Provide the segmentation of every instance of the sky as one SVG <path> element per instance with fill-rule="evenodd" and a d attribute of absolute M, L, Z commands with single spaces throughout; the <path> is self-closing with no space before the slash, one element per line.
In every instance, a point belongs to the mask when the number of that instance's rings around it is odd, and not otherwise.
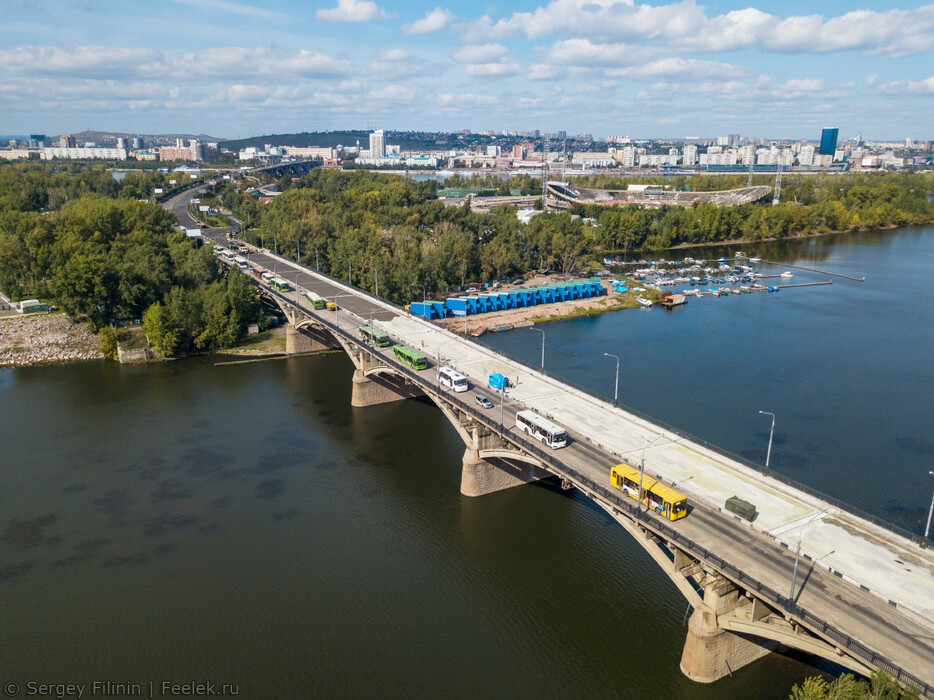
<path fill-rule="evenodd" d="M 637 0 L 503 0 L 486 4 L 459 0 L 152 0 L 0 0 L 0 135 L 77 133 L 86 129 L 132 133 L 202 133 L 229 139 L 275 133 L 345 129 L 542 131 L 642 138 L 716 137 L 733 133 L 762 138 L 817 139 L 823 126 L 838 126 L 841 139 L 891 140 L 934 139 L 934 5 L 900 0 L 845 2 L 731 0 L 642 3 Z"/>

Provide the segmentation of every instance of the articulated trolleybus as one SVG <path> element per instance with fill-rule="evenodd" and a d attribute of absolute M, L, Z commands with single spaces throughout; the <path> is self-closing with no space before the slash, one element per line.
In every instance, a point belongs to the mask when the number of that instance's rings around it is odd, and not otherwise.
<path fill-rule="evenodd" d="M 567 435 L 565 430 L 559 426 L 529 410 L 522 410 L 516 413 L 516 424 L 522 431 L 544 443 L 553 449 L 557 449 L 567 445 Z"/>
<path fill-rule="evenodd" d="M 451 389 L 455 392 L 466 392 L 469 388 L 467 377 L 457 372 L 449 367 L 441 367 L 438 372 L 438 380 L 440 385 Z"/>
<path fill-rule="evenodd" d="M 630 497 L 641 502 L 654 510 L 660 515 L 670 520 L 677 520 L 687 515 L 687 501 L 686 496 L 672 488 L 643 473 L 641 478 L 642 486 L 642 497 L 639 499 L 640 475 L 640 470 L 627 464 L 619 464 L 611 468 L 611 485 L 620 490 Z"/>
<path fill-rule="evenodd" d="M 393 348 L 393 354 L 396 359 L 416 370 L 422 370 L 429 368 L 429 363 L 426 357 L 410 347 L 403 345 L 395 345 Z"/>

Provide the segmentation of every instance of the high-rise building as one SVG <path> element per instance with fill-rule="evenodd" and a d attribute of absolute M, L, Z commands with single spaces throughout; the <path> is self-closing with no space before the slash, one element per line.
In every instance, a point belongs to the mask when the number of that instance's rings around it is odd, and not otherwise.
<path fill-rule="evenodd" d="M 839 129 L 835 127 L 827 127 L 822 129 L 820 142 L 819 153 L 821 155 L 834 155 L 836 150 Z"/>
<path fill-rule="evenodd" d="M 693 144 L 685 144 L 683 148 L 683 164 L 686 166 L 694 166 L 697 162 L 697 146 Z"/>
<path fill-rule="evenodd" d="M 369 158 L 383 158 L 386 154 L 386 148 L 384 130 L 380 129 L 373 132 L 369 135 Z"/>
<path fill-rule="evenodd" d="M 60 148 L 76 148 L 76 143 L 74 138 L 72 135 L 64 134 L 59 137 L 59 144 Z"/>

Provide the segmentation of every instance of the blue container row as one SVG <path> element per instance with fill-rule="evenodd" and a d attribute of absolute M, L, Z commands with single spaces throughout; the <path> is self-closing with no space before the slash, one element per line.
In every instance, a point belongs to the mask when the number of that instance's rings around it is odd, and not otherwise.
<path fill-rule="evenodd" d="M 444 302 L 414 302 L 408 307 L 412 314 L 431 320 L 454 316 L 476 315 L 491 312 L 595 297 L 607 294 L 599 280 L 581 280 L 583 281 L 509 291 L 495 292 L 449 298 Z"/>

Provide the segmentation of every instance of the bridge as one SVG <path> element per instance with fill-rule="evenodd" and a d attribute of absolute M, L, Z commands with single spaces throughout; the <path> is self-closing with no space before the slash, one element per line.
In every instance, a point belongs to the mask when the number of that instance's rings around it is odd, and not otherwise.
<path fill-rule="evenodd" d="M 277 179 L 287 174 L 297 177 L 306 174 L 316 167 L 320 167 L 322 161 L 318 160 L 305 160 L 301 161 L 285 161 L 275 164 L 253 168 L 243 172 L 247 174 L 256 173 L 266 173 Z"/>
<path fill-rule="evenodd" d="M 299 353 L 330 348 L 344 350 L 355 366 L 350 400 L 354 406 L 366 406 L 414 397 L 426 397 L 437 405 L 465 444 L 460 492 L 474 497 L 546 478 L 556 478 L 565 489 L 578 489 L 630 534 L 673 582 L 692 608 L 680 669 L 697 682 L 713 682 L 775 650 L 798 649 L 866 675 L 879 668 L 934 700 L 934 556 L 927 544 L 896 533 L 878 523 L 857 516 L 824 497 L 794 487 L 669 428 L 664 428 L 472 341 L 410 315 L 393 304 L 266 251 L 256 251 L 251 260 L 296 285 L 294 291 L 281 293 L 259 284 L 261 293 L 279 305 L 288 317 L 287 352 Z M 643 466 L 644 473 L 688 494 L 689 516 L 673 522 L 657 516 L 609 484 L 609 467 L 622 461 Z M 471 379 L 471 392 L 458 395 L 439 386 L 434 368 L 417 372 L 395 360 L 390 349 L 367 344 L 358 333 L 361 325 L 374 324 L 388 332 L 394 341 L 420 350 L 436 364 L 450 365 Z M 527 406 L 567 428 L 570 445 L 551 451 L 515 427 L 515 412 Z M 751 523 L 725 510 L 724 501 L 735 494 L 757 505 L 758 517 Z M 488 389 L 485 379 L 495 371 L 515 379 L 513 388 L 501 393 Z M 314 311 L 301 293 L 307 289 L 335 302 L 338 309 Z M 482 410 L 471 399 L 478 392 L 493 400 L 494 408 Z M 212 229 L 207 236 L 221 243 L 225 229 Z M 185 194 L 177 196 L 174 205 L 181 208 Z"/>

